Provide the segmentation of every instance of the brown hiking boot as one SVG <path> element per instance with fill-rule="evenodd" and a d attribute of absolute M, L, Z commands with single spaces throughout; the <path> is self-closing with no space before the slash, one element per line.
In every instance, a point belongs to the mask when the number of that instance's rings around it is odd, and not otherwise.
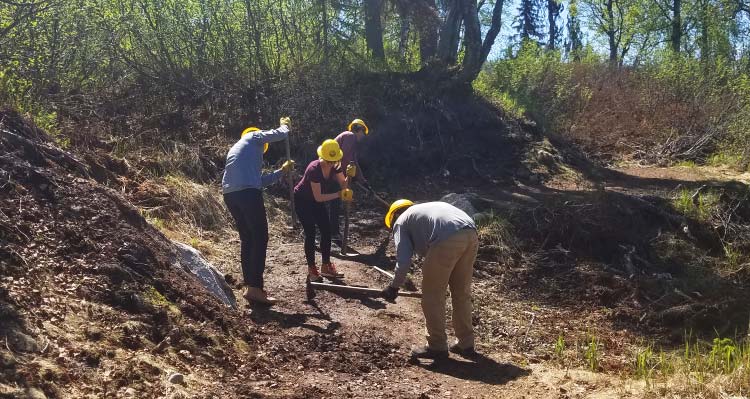
<path fill-rule="evenodd" d="M 317 266 L 313 265 L 308 267 L 308 275 L 307 277 L 310 282 L 321 282 L 322 278 Z"/>
<path fill-rule="evenodd" d="M 243 296 L 247 301 L 253 303 L 258 304 L 269 305 L 273 305 L 278 302 L 276 298 L 268 296 L 265 290 L 255 287 L 247 287 Z"/>
<path fill-rule="evenodd" d="M 343 273 L 339 273 L 336 269 L 335 265 L 331 262 L 327 263 L 323 263 L 321 270 L 321 275 L 325 277 L 332 278 L 341 278 L 344 276 Z"/>

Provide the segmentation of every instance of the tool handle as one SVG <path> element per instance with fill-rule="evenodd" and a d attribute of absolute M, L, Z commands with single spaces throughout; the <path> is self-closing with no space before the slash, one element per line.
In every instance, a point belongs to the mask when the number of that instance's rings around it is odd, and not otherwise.
<path fill-rule="evenodd" d="M 365 191 L 370 193 L 373 197 L 385 206 L 390 208 L 390 204 L 384 200 L 379 196 L 372 190 L 367 189 L 363 184 L 357 181 L 354 183 L 359 187 Z"/>
<path fill-rule="evenodd" d="M 293 229 L 296 225 L 296 217 L 294 195 L 294 182 L 293 171 L 290 171 L 287 178 L 289 187 L 290 203 L 291 222 L 291 226 Z M 287 161 L 291 161 L 291 154 L 289 137 L 288 134 L 285 140 L 286 153 Z"/>
<path fill-rule="evenodd" d="M 309 286 L 313 289 L 320 290 L 324 290 L 334 292 L 338 292 L 359 294 L 376 297 L 380 295 L 381 290 L 372 288 L 351 286 L 345 285 L 334 284 L 314 282 L 309 282 Z M 399 291 L 398 296 L 406 297 L 421 298 L 422 294 L 418 292 Z"/>

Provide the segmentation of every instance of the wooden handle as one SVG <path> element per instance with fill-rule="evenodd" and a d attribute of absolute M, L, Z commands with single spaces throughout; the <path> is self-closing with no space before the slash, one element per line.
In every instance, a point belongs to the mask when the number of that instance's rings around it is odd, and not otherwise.
<path fill-rule="evenodd" d="M 324 290 L 333 292 L 337 292 L 359 294 L 375 297 L 380 296 L 381 290 L 372 288 L 343 285 L 315 282 L 310 282 L 309 285 L 316 290 Z M 398 296 L 406 297 L 421 298 L 422 294 L 418 292 L 411 292 L 405 291 L 398 293 Z"/>
<path fill-rule="evenodd" d="M 290 197 L 291 226 L 293 229 L 296 225 L 296 217 L 294 195 L 294 182 L 293 171 L 288 171 L 288 181 Z M 286 153 L 287 161 L 291 161 L 291 156 L 289 136 L 287 135 L 285 141 Z"/>

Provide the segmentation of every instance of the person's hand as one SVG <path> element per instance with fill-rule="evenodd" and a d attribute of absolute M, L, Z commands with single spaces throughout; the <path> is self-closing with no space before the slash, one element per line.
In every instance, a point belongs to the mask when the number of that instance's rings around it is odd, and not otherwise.
<path fill-rule="evenodd" d="M 356 176 L 356 165 L 352 164 L 349 164 L 346 168 L 346 176 L 352 178 Z"/>
<path fill-rule="evenodd" d="M 387 287 L 381 291 L 380 296 L 389 302 L 394 303 L 396 298 L 398 294 L 398 288 L 395 288 L 391 286 Z"/>
<path fill-rule="evenodd" d="M 353 201 L 353 192 L 352 190 L 347 188 L 340 191 L 340 199 L 346 202 L 350 202 Z"/>
<path fill-rule="evenodd" d="M 279 123 L 281 125 L 285 125 L 289 128 L 291 129 L 291 122 L 290 117 L 286 116 L 287 117 L 281 117 Z"/>
<path fill-rule="evenodd" d="M 291 160 L 288 160 L 284 162 L 281 168 L 281 170 L 285 173 L 289 173 L 294 169 L 295 165 L 295 161 Z"/>

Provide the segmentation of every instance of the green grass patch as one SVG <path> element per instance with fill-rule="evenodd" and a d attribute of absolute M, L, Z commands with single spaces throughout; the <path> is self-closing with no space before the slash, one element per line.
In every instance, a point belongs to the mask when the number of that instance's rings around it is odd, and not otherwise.
<path fill-rule="evenodd" d="M 701 192 L 695 197 L 694 193 L 687 189 L 682 189 L 672 202 L 675 209 L 687 216 L 700 220 L 706 221 L 713 215 L 719 204 L 719 195 L 712 192 Z"/>
<path fill-rule="evenodd" d="M 170 313 L 176 314 L 180 313 L 179 309 L 165 297 L 153 286 L 149 286 L 144 292 L 143 295 L 144 299 L 152 305 L 156 307 L 167 308 Z"/>
<path fill-rule="evenodd" d="M 684 160 L 675 164 L 674 166 L 678 167 L 693 168 L 697 167 L 697 165 L 694 161 L 690 160 Z"/>
<path fill-rule="evenodd" d="M 740 164 L 743 156 L 726 152 L 719 152 L 714 154 L 713 154 L 706 159 L 706 165 L 713 166 L 734 166 Z"/>

